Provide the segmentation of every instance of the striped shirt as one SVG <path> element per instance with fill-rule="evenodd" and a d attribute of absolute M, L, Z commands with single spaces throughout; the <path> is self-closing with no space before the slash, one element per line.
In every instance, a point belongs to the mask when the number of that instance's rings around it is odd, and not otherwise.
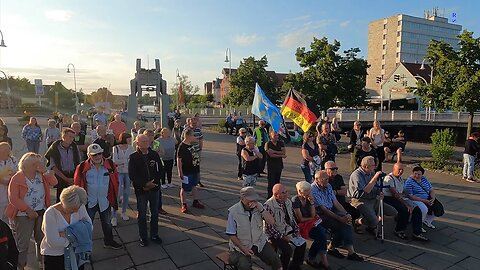
<path fill-rule="evenodd" d="M 315 207 L 322 205 L 326 208 L 332 211 L 334 204 L 335 199 L 336 201 L 336 197 L 334 193 L 331 185 L 329 184 L 324 188 L 320 187 L 317 182 L 315 182 L 311 184 L 311 191 L 314 199 L 314 203 Z"/>
<path fill-rule="evenodd" d="M 429 193 L 432 188 L 432 186 L 425 176 L 422 176 L 420 183 L 416 182 L 412 177 L 410 177 L 406 180 L 405 185 L 404 191 L 407 195 L 411 196 L 413 195 L 418 197 L 422 199 L 428 199 L 429 197 Z"/>

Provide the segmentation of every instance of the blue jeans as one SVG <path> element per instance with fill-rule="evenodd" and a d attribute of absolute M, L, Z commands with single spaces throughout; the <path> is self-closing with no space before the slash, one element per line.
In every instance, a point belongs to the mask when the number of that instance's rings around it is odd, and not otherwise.
<path fill-rule="evenodd" d="M 113 241 L 113 237 L 111 221 L 111 207 L 107 207 L 103 212 L 100 212 L 100 209 L 98 204 L 93 207 L 94 208 L 88 208 L 87 206 L 87 212 L 93 223 L 94 218 L 96 213 L 99 212 L 100 216 L 101 226 L 103 231 L 104 237 L 104 243 L 107 244 L 111 243 Z"/>
<path fill-rule="evenodd" d="M 142 194 L 136 194 L 137 201 L 138 219 L 139 235 L 142 240 L 148 240 L 147 225 L 147 203 L 149 203 L 150 210 L 151 214 L 150 229 L 150 236 L 153 237 L 158 236 L 158 227 L 159 191 L 148 191 Z"/>
<path fill-rule="evenodd" d="M 309 182 L 307 183 L 312 183 L 312 179 L 313 179 L 310 168 L 308 165 L 303 165 L 302 163 L 301 167 L 303 174 L 304 172 L 305 181 Z"/>
<path fill-rule="evenodd" d="M 326 254 L 327 246 L 327 241 L 325 229 L 320 225 L 316 225 L 318 226 L 312 228 L 309 233 L 309 237 L 314 240 L 312 244 L 311 245 L 309 252 L 309 258 L 315 258 L 318 253 Z"/>
<path fill-rule="evenodd" d="M 330 229 L 333 235 L 332 243 L 334 247 L 345 246 L 345 247 L 353 245 L 352 226 L 341 222 L 331 217 L 326 215 L 321 216 L 322 220 L 322 225 L 326 228 Z"/>
<path fill-rule="evenodd" d="M 40 145 L 40 141 L 36 141 L 27 139 L 26 142 L 26 144 L 28 152 L 33 152 L 38 154 L 39 152 Z"/>
<path fill-rule="evenodd" d="M 130 179 L 128 173 L 118 173 L 119 179 L 118 201 L 122 200 L 122 213 L 126 213 L 126 210 L 128 206 L 130 191 Z M 114 214 L 116 214 L 118 210 L 114 210 Z"/>
<path fill-rule="evenodd" d="M 464 165 L 463 170 L 463 177 L 472 179 L 475 177 L 473 176 L 474 170 L 475 156 L 474 156 L 467 154 L 464 153 L 463 156 Z"/>

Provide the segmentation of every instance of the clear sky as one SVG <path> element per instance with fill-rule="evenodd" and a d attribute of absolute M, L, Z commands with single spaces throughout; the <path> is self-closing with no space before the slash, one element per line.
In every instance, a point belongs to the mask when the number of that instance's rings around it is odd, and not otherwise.
<path fill-rule="evenodd" d="M 240 1 L 188 0 L 102 0 L 0 0 L 0 26 L 7 48 L 0 48 L 0 68 L 10 76 L 43 79 L 44 84 L 51 84 L 55 81 L 61 81 L 66 87 L 74 89 L 73 74 L 66 74 L 67 64 L 72 63 L 76 66 L 77 90 L 81 88 L 87 93 L 102 87 L 109 87 L 116 94 L 129 94 L 129 82 L 134 76 L 136 58 L 142 58 L 142 67 L 146 67 L 149 58 L 150 68 L 154 68 L 154 59 L 159 58 L 161 62 L 161 71 L 170 88 L 175 81 L 176 70 L 189 77 L 193 84 L 203 89 L 203 84 L 221 76 L 221 68 L 229 66 L 224 61 L 227 48 L 231 48 L 232 68 L 237 68 L 242 58 L 252 56 L 259 58 L 266 54 L 269 62 L 268 69 L 286 73 L 299 71 L 299 67 L 294 55 L 297 47 L 308 47 L 314 37 L 340 40 L 343 49 L 359 47 L 366 59 L 368 25 L 370 21 L 400 13 L 422 17 L 424 11 L 437 6 L 451 22 L 453 11 L 457 14 L 456 22 L 479 37 L 480 31 L 478 16 L 480 5 L 478 1 L 421 1 L 415 0 L 393 1 L 341 0 L 331 1 L 309 0 L 244 0 Z"/>

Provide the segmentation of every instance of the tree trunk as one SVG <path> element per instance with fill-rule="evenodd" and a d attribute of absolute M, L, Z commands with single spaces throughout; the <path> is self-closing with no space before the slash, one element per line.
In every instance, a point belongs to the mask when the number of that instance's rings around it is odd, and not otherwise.
<path fill-rule="evenodd" d="M 472 110 L 470 113 L 469 111 L 469 116 L 467 126 L 467 136 L 466 134 L 467 140 L 468 138 L 472 132 L 473 122 L 474 117 L 474 113 Z"/>

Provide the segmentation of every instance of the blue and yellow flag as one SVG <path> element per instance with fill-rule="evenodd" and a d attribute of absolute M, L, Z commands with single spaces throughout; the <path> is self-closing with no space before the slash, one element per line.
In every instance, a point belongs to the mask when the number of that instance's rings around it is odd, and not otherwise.
<path fill-rule="evenodd" d="M 271 103 L 257 83 L 256 85 L 255 94 L 252 106 L 251 112 L 263 120 L 267 122 L 272 126 L 273 130 L 277 132 L 280 130 L 282 122 L 282 117 L 278 107 Z"/>

